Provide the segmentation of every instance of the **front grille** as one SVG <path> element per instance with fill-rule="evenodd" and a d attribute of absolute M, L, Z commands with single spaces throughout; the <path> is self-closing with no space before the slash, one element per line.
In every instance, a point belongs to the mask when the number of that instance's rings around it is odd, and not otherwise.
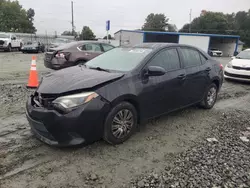
<path fill-rule="evenodd" d="M 53 104 L 52 103 L 58 96 L 46 94 L 38 94 L 38 93 L 34 96 L 33 100 L 34 104 L 34 106 L 39 107 L 43 107 L 48 109 L 52 109 L 53 108 Z"/>
<path fill-rule="evenodd" d="M 250 71 L 250 67 L 243 67 L 233 66 L 233 69 L 241 70 L 245 70 Z"/>
<path fill-rule="evenodd" d="M 0 45 L 3 45 L 5 42 L 2 40 L 0 40 Z"/>
<path fill-rule="evenodd" d="M 225 72 L 224 74 L 227 76 L 231 77 L 240 78 L 246 79 L 250 79 L 250 76 L 246 75 L 230 74 L 232 73 Z"/>

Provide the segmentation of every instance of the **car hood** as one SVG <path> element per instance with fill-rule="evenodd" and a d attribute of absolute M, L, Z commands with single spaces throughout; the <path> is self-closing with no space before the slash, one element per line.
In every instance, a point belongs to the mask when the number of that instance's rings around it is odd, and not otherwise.
<path fill-rule="evenodd" d="M 72 67 L 56 71 L 48 75 L 44 76 L 39 86 L 37 91 L 38 93 L 47 94 L 61 94 L 67 92 L 73 91 L 75 90 L 90 89 L 101 84 L 120 78 L 125 74 L 121 73 L 111 73 L 103 71 L 99 71 L 78 66 L 73 66 L 75 67 Z"/>
<path fill-rule="evenodd" d="M 244 67 L 250 67 L 250 60 L 246 59 L 233 59 L 231 62 L 233 66 Z"/>

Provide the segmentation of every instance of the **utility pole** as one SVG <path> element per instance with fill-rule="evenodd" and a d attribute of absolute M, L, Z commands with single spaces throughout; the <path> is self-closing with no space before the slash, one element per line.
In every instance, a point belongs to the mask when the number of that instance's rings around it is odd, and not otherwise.
<path fill-rule="evenodd" d="M 72 0 L 71 2 L 71 6 L 72 18 L 72 23 L 71 21 L 72 25 L 72 35 L 74 35 L 74 6 L 73 8 L 74 4 Z"/>
<path fill-rule="evenodd" d="M 192 9 L 190 9 L 190 15 L 189 13 L 190 18 L 189 23 L 189 33 L 191 33 L 191 29 L 192 15 Z"/>

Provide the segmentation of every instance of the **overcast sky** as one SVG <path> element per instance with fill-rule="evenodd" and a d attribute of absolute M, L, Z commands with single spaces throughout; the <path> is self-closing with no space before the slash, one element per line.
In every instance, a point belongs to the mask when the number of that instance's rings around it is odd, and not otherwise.
<path fill-rule="evenodd" d="M 102 37 L 106 34 L 105 25 L 106 20 L 111 20 L 111 34 L 112 34 L 120 29 L 136 29 L 141 28 L 147 15 L 151 13 L 163 13 L 170 18 L 170 23 L 176 24 L 179 30 L 185 23 L 189 22 L 189 13 L 192 8 L 192 17 L 198 17 L 202 9 L 213 11 L 218 11 L 228 13 L 236 12 L 242 10 L 247 11 L 250 7 L 250 0 L 74 0 L 74 13 L 76 30 L 80 31 L 85 24 L 93 30 L 97 37 Z M 19 0 L 20 4 L 26 9 L 31 8 L 35 9 L 35 25 L 38 31 L 37 33 L 45 33 L 45 29 L 51 34 L 56 32 L 59 34 L 66 30 L 71 30 L 71 0 L 44 0 L 40 1 L 36 0 Z"/>

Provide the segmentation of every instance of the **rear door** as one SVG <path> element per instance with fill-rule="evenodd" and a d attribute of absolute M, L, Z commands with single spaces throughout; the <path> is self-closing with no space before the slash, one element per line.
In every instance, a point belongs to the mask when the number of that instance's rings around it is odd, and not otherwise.
<path fill-rule="evenodd" d="M 207 81 L 206 77 L 207 71 L 206 73 L 205 67 L 202 66 L 201 57 L 201 53 L 197 50 L 195 48 L 187 47 L 182 47 L 178 50 L 180 50 L 181 58 L 185 71 L 185 76 L 184 89 L 182 99 L 183 106 L 192 104 L 201 101 L 203 97 L 203 95 L 208 84 Z"/>
<path fill-rule="evenodd" d="M 89 43 L 85 44 L 80 47 L 79 48 L 81 52 L 81 58 L 85 59 L 86 60 L 90 60 L 103 53 L 101 46 L 99 43 Z"/>
<path fill-rule="evenodd" d="M 139 97 L 141 101 L 143 114 L 148 118 L 156 116 L 162 114 L 180 107 L 181 103 L 180 102 L 180 98 L 182 94 L 183 86 L 183 80 L 179 77 L 184 74 L 184 70 L 181 68 L 179 56 L 178 52 L 176 48 L 168 48 L 163 50 L 162 50 L 155 55 L 149 62 L 145 67 L 146 68 L 142 71 L 147 70 L 147 67 L 152 66 L 158 66 L 162 67 L 166 70 L 166 74 L 161 76 L 142 77 L 142 81 L 143 85 L 142 86 L 143 90 L 141 96 Z"/>

